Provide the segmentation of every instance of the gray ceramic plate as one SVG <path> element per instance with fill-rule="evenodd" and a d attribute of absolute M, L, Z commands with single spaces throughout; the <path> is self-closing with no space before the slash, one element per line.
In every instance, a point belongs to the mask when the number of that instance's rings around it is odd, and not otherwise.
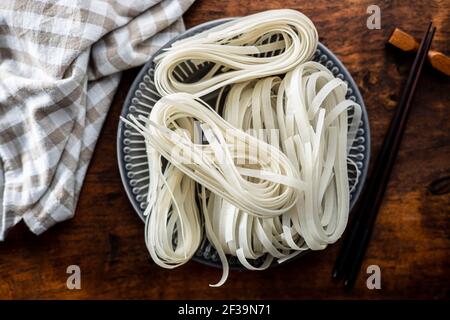
<path fill-rule="evenodd" d="M 149 179 L 149 170 L 147 162 L 144 139 L 132 128 L 122 122 L 119 122 L 117 141 L 118 161 L 121 177 L 127 194 L 137 214 L 144 220 L 143 212 L 146 206 L 146 201 Z M 362 120 L 360 124 L 355 142 L 350 154 L 356 163 L 360 172 L 359 181 L 355 181 L 355 169 L 349 165 L 349 180 L 350 186 L 356 185 L 351 194 L 351 207 L 353 206 L 361 191 L 367 172 L 370 154 L 370 134 L 367 113 L 362 97 L 351 75 L 335 55 L 320 43 L 313 59 L 324 65 L 337 77 L 348 83 L 347 98 L 355 101 L 361 105 L 363 112 Z M 121 117 L 126 117 L 130 114 L 138 115 L 142 114 L 147 115 L 150 110 L 146 105 L 153 105 L 159 98 L 153 84 L 154 58 L 160 53 L 162 49 L 170 47 L 176 40 L 188 37 L 225 22 L 231 19 L 222 19 L 205 23 L 195 27 L 175 38 L 162 47 L 144 66 L 133 83 L 123 106 Z M 212 266 L 221 266 L 217 253 L 205 238 L 193 259 Z M 197 71 L 191 67 L 182 68 L 179 73 L 190 79 L 194 78 Z M 241 269 L 242 267 L 236 257 L 229 257 L 230 268 Z M 261 261 L 253 261 L 257 266 Z"/>

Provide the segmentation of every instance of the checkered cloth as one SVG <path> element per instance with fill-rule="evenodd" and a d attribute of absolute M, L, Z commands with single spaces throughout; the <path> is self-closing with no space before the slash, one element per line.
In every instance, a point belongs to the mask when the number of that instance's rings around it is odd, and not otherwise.
<path fill-rule="evenodd" d="M 22 219 L 34 233 L 39 234 L 58 222 L 73 217 L 81 186 L 101 128 L 119 82 L 121 71 L 142 64 L 161 46 L 184 29 L 181 17 L 194 0 L 118 0 L 114 1 L 98 0 L 0 0 L 0 240 L 4 239 L 6 231 Z"/>

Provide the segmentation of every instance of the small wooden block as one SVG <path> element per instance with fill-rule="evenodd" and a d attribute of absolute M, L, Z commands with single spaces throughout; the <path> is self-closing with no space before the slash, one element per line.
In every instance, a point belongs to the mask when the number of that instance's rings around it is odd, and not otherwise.
<path fill-rule="evenodd" d="M 434 68 L 447 75 L 448 76 L 450 76 L 450 57 L 440 52 L 432 51 L 430 51 L 428 55 L 428 60 L 429 58 L 430 63 Z"/>
<path fill-rule="evenodd" d="M 397 28 L 395 28 L 389 39 L 389 43 L 405 52 L 413 52 L 418 50 L 419 44 L 414 37 L 401 30 Z"/>

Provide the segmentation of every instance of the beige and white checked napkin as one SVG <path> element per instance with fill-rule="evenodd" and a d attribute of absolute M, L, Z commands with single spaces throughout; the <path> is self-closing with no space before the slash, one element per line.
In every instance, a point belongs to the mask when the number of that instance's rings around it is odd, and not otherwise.
<path fill-rule="evenodd" d="M 142 64 L 161 46 L 185 28 L 181 17 L 194 0 L 19 0 L 5 1 L 0 0 L 0 240 L 4 239 L 7 231 L 22 219 L 34 233 L 39 234 L 58 222 L 73 217 L 81 186 L 100 131 L 120 78 L 120 71 Z"/>

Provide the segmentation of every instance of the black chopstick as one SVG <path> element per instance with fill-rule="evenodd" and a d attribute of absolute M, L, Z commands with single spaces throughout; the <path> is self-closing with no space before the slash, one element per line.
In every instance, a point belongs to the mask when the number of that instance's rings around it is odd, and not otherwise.
<path fill-rule="evenodd" d="M 354 284 L 363 258 L 367 248 L 378 211 L 382 201 L 396 157 L 409 113 L 410 113 L 412 100 L 423 65 L 428 53 L 436 29 L 430 24 L 421 44 L 420 52 L 417 56 L 414 63 L 403 94 L 389 130 L 380 152 L 380 159 L 374 169 L 373 178 L 369 183 L 367 193 L 368 197 L 362 205 L 361 216 L 363 215 L 367 218 L 357 231 L 358 235 L 354 244 L 351 257 L 348 262 L 344 280 L 344 285 L 350 288 Z"/>
<path fill-rule="evenodd" d="M 337 278 L 344 277 L 344 285 L 349 288 L 354 284 L 363 258 L 367 248 L 378 211 L 382 201 L 399 147 L 409 113 L 411 109 L 411 104 L 422 68 L 431 44 L 436 29 L 430 22 L 425 35 L 422 39 L 420 46 L 408 77 L 402 96 L 380 150 L 372 170 L 372 174 L 368 181 L 355 212 L 351 214 L 354 216 L 353 222 L 347 233 L 336 261 L 332 274 L 333 278 Z"/>
<path fill-rule="evenodd" d="M 397 109 L 392 120 L 381 149 L 372 171 L 373 173 L 369 179 L 367 184 L 362 194 L 358 203 L 358 208 L 352 212 L 353 220 L 345 238 L 334 267 L 332 275 L 335 278 L 339 278 L 343 275 L 349 260 L 349 256 L 352 251 L 352 245 L 354 246 L 357 241 L 358 232 L 361 228 L 360 225 L 367 223 L 367 214 L 365 214 L 365 208 L 360 208 L 368 203 L 370 192 L 369 192 L 376 184 L 371 181 L 376 178 L 375 174 L 380 171 L 388 146 L 392 144 L 392 140 L 394 129 L 398 126 L 398 122 L 403 111 L 401 107 L 406 100 L 406 96 L 410 89 L 417 69 L 426 38 L 427 37 L 423 37 L 420 47 L 413 65 L 404 89 L 402 97 Z M 425 34 L 428 34 L 432 25 L 430 23 Z"/>

